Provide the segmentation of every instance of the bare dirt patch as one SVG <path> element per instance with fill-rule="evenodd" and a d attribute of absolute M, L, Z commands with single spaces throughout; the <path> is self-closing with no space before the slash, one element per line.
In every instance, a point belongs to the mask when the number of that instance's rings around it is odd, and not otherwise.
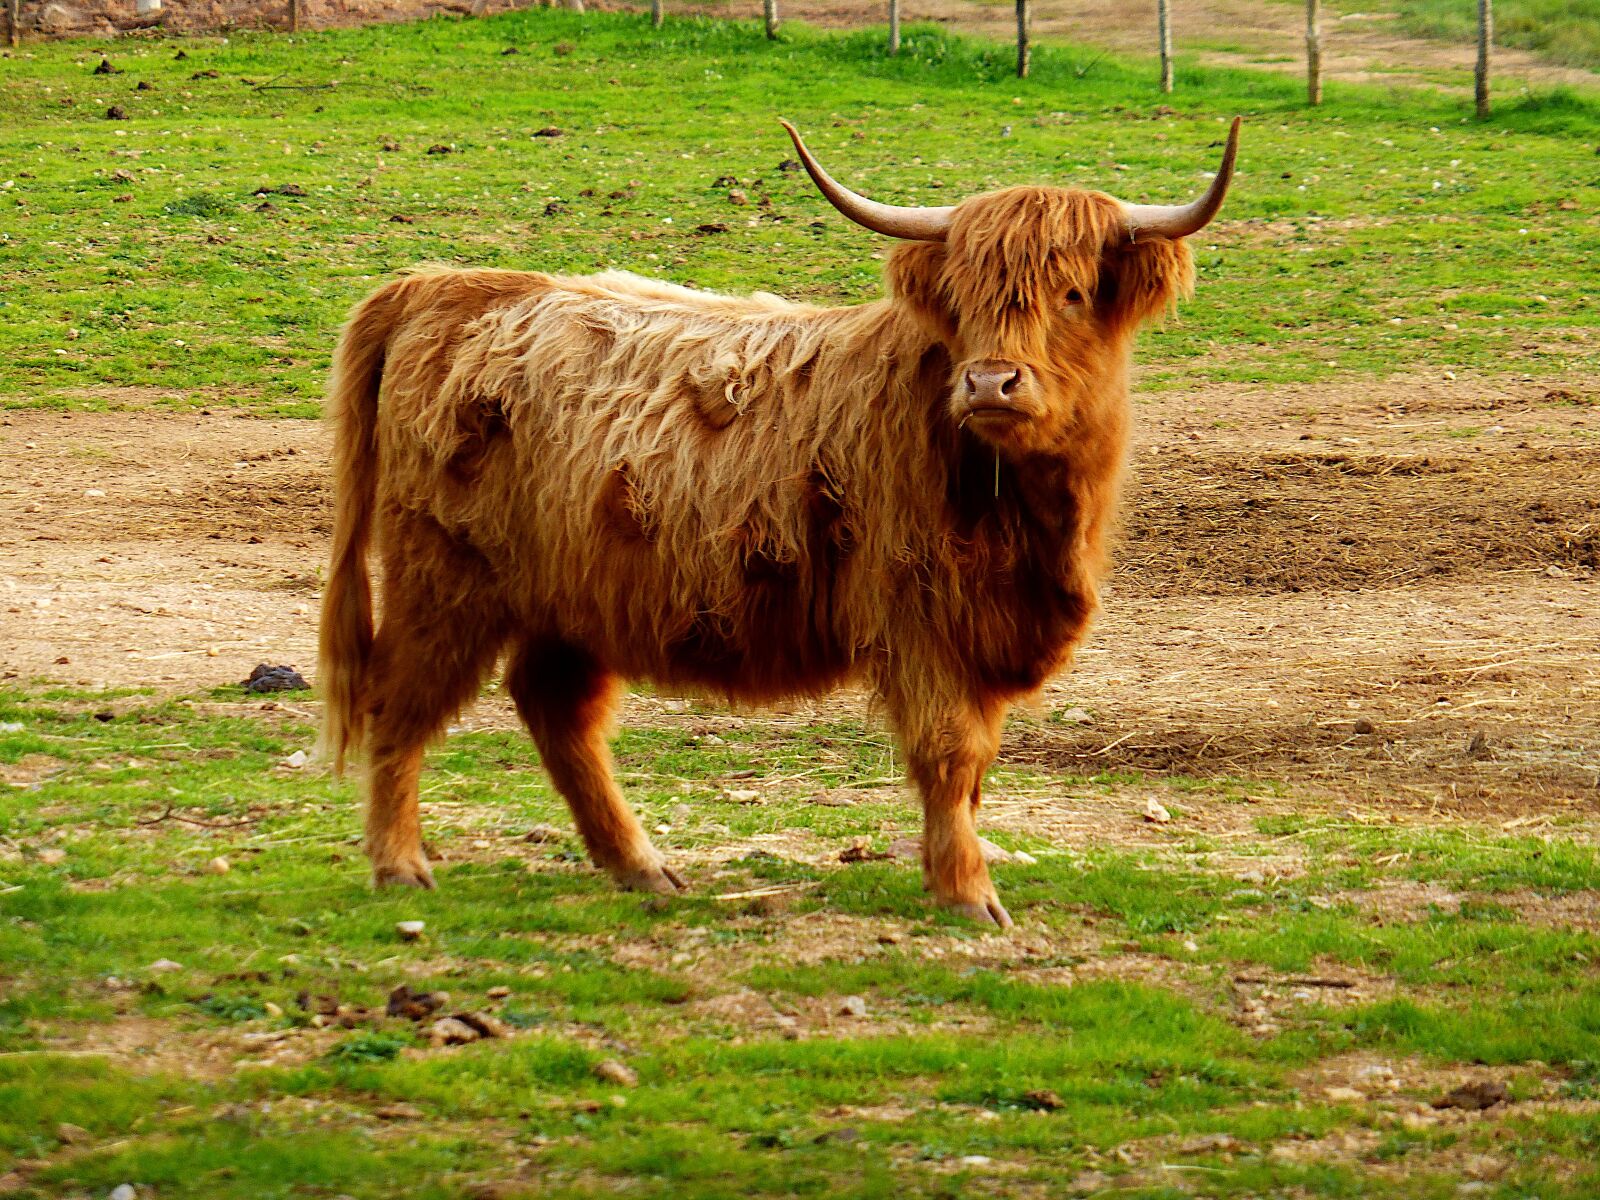
<path fill-rule="evenodd" d="M 1445 808 L 1514 818 L 1530 806 L 1587 816 L 1600 801 L 1600 493 L 1600 412 L 1595 379 L 1410 379 L 1307 388 L 1226 387 L 1140 398 L 1124 535 L 1100 624 L 1072 671 L 1047 688 L 1039 716 L 1014 722 L 1003 760 L 1093 776 L 1127 771 L 1282 780 L 1296 788 L 1423 815 Z M 329 508 L 325 432 L 314 422 L 197 414 L 12 412 L 0 427 L 0 654 L 11 677 L 188 692 L 242 679 L 259 660 L 311 666 Z M 1104 798 L 1018 797 L 1017 827 L 1065 835 L 1105 820 Z M 709 716 L 639 695 L 623 718 L 718 729 L 750 718 Z M 864 715 L 860 696 L 798 706 L 794 720 Z M 1223 820 L 1239 797 L 1212 796 L 1206 819 L 1245 831 L 1249 820 Z M 504 704 L 491 703 L 470 722 L 510 723 Z M 1461 439 L 1462 420 L 1503 431 Z M 1090 719 L 1059 723 L 1051 716 L 1075 707 Z M 987 819 L 1010 823 L 999 796 Z"/>
<path fill-rule="evenodd" d="M 1171 0 L 1174 44 L 1180 54 L 1193 53 L 1206 65 L 1239 66 L 1297 74 L 1304 71 L 1304 13 L 1295 6 L 1262 0 Z M 1381 10 L 1341 15 L 1323 10 L 1323 68 L 1325 78 L 1352 82 L 1435 83 L 1442 75 L 1471 73 L 1474 50 L 1468 45 L 1417 39 L 1399 31 L 1394 13 Z M 1118 52 L 1149 56 L 1155 52 L 1156 0 L 1032 0 L 1034 39 L 1103 46 Z M 1014 37 L 1013 7 L 998 0 L 976 3 L 966 0 L 923 0 L 902 10 L 902 21 L 935 21 L 959 30 L 1003 41 Z M 794 0 L 782 10 L 785 16 L 832 28 L 857 28 L 884 23 L 882 7 L 864 0 Z M 1595 73 L 1553 65 L 1525 52 L 1497 46 L 1495 54 L 1496 75 L 1542 85 L 1595 83 Z M 747 2 L 691 4 L 693 10 L 750 18 L 759 16 L 760 8 Z M 1092 70 L 1092 60 L 1086 56 L 1080 67 Z"/>
<path fill-rule="evenodd" d="M 1468 86 L 1474 51 L 1470 45 L 1409 37 L 1398 29 L 1397 14 L 1381 9 L 1343 14 L 1325 11 L 1323 22 L 1323 68 L 1325 79 L 1354 82 L 1435 83 L 1444 78 L 1454 87 Z M 1171 8 L 1175 47 L 1204 63 L 1294 73 L 1303 71 L 1303 16 L 1295 6 L 1266 0 L 1173 0 Z M 1149 57 L 1155 50 L 1155 0 L 1109 3 L 1098 0 L 1032 0 L 1033 36 L 1042 43 L 1057 40 Z M 302 0 L 301 22 L 310 29 L 420 19 L 439 14 L 482 16 L 522 6 L 518 0 Z M 65 0 L 22 13 L 26 32 L 48 36 L 106 35 L 152 27 L 152 18 L 139 15 L 132 0 Z M 168 0 L 157 23 L 168 31 L 194 32 L 239 27 L 285 27 L 287 10 L 279 0 Z M 1004 41 L 1015 35 L 1011 6 L 1000 0 L 923 0 L 902 10 L 903 22 L 931 21 L 965 32 Z M 858 29 L 884 23 L 883 7 L 872 0 L 792 0 L 781 9 L 784 18 L 836 29 Z M 1538 85 L 1594 85 L 1596 73 L 1552 64 L 1526 51 L 1496 47 L 1496 79 Z M 670 10 L 673 16 L 698 13 L 749 20 L 761 18 L 761 8 L 750 0 L 694 0 Z M 591 9 L 638 9 L 640 5 L 590 0 Z M 1093 70 L 1093 59 L 1086 56 L 1079 69 Z"/>
<path fill-rule="evenodd" d="M 1361 911 L 1378 915 L 1385 923 L 1412 922 L 1425 920 L 1437 914 L 1456 914 L 1468 900 L 1506 910 L 1520 923 L 1531 927 L 1560 929 L 1578 932 L 1600 932 L 1600 894 L 1583 892 L 1547 895 L 1528 889 L 1485 896 L 1473 896 L 1452 890 L 1436 882 L 1391 879 L 1381 881 L 1369 890 L 1350 893 L 1345 897 Z"/>
<path fill-rule="evenodd" d="M 143 1073 L 212 1080 L 225 1078 L 244 1065 L 284 1065 L 308 1061 L 324 1053 L 346 1031 L 329 1029 L 267 1029 L 264 1022 L 222 1029 L 189 1026 L 175 1020 L 123 1014 L 110 1021 L 56 1026 L 44 1049 L 62 1048 L 75 1055 L 102 1055 L 119 1067 Z"/>

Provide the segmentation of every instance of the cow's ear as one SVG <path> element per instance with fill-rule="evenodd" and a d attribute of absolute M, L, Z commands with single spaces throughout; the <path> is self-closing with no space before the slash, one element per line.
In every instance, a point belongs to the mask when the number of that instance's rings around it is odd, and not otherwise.
<path fill-rule="evenodd" d="M 1188 245 L 1182 240 L 1154 238 L 1147 241 L 1119 245 L 1105 251 L 1094 306 L 1105 321 L 1130 331 L 1173 308 L 1192 293 L 1194 280 L 1193 260 Z"/>
<path fill-rule="evenodd" d="M 954 341 L 958 325 L 945 297 L 941 281 L 946 252 L 942 242 L 902 242 L 891 254 L 886 271 L 889 288 L 896 301 L 906 307 L 933 337 L 945 342 Z"/>

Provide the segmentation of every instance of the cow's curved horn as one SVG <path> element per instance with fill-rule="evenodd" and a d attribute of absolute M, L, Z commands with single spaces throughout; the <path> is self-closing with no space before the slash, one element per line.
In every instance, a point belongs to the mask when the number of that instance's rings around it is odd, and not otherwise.
<path fill-rule="evenodd" d="M 1120 201 L 1132 241 L 1144 236 L 1180 238 L 1196 233 L 1207 225 L 1221 208 L 1233 174 L 1237 152 L 1241 118 L 1236 116 L 1232 124 L 1220 168 L 1205 193 L 1190 204 L 1173 206 L 1128 204 Z"/>
<path fill-rule="evenodd" d="M 940 241 L 946 237 L 954 207 L 904 207 L 879 203 L 859 195 L 835 181 L 818 163 L 806 147 L 795 127 L 786 120 L 779 120 L 791 136 L 800 159 L 811 178 L 826 199 L 840 212 L 855 223 L 880 234 L 909 240 Z"/>

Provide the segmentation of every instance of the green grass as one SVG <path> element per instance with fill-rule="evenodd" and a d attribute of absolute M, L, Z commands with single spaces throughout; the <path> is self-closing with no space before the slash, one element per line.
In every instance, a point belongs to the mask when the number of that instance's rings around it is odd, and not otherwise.
<path fill-rule="evenodd" d="M 775 117 L 795 118 L 838 174 L 888 200 L 942 202 L 1005 183 L 1053 181 L 1111 188 L 1136 201 L 1189 195 L 1214 165 L 1225 119 L 1247 115 L 1243 170 L 1223 225 L 1199 240 L 1200 295 L 1140 352 L 1148 388 L 1234 381 L 1286 382 L 1450 368 L 1495 372 L 1593 367 L 1596 307 L 1586 282 L 1599 189 L 1600 102 L 1568 91 L 1503 98 L 1490 124 L 1473 123 L 1458 99 L 1420 91 L 1332 86 L 1324 109 L 1306 111 L 1294 79 L 1185 65 L 1176 99 L 1151 92 L 1148 64 L 1101 57 L 1082 75 L 1076 48 L 1041 46 L 1028 81 L 1009 75 L 1010 50 L 913 26 L 898 59 L 884 56 L 878 31 L 830 37 L 796 26 L 771 43 L 749 24 L 675 19 L 657 33 L 638 15 L 528 11 L 486 21 L 437 20 L 297 37 L 247 33 L 184 40 L 185 62 L 162 40 L 112 46 L 121 75 L 92 76 L 104 46 L 70 42 L 30 45 L 0 71 L 0 162 L 0 404 L 92 407 L 237 405 L 262 413 L 315 414 L 339 320 L 353 302 L 395 271 L 421 261 L 573 271 L 625 267 L 718 290 L 772 290 L 828 304 L 876 296 L 884 243 L 836 218 L 801 175 L 776 169 L 790 155 Z M 716 180 L 732 176 L 752 200 L 736 208 Z M 103 119 L 116 103 L 131 119 Z"/>
<path fill-rule="evenodd" d="M 1186 827 L 1186 806 L 1254 803 L 1281 814 L 1282 781 L 996 768 L 986 793 L 1090 798 L 1120 812 L 1155 792 L 1179 821 L 1079 849 L 1013 830 L 994 839 L 1038 858 L 994 870 L 1021 931 L 992 937 L 929 908 L 911 864 L 837 861 L 859 839 L 881 849 L 919 824 L 891 738 L 857 722 L 745 721 L 707 737 L 696 714 L 624 731 L 614 747 L 628 798 L 694 885 L 670 903 L 615 893 L 589 866 L 525 736 L 499 730 L 456 735 L 430 752 L 423 801 L 440 891 L 374 894 L 365 882 L 355 785 L 283 761 L 313 738 L 304 719 L 227 687 L 197 698 L 13 684 L 0 693 L 0 864 L 0 1177 L 25 1196 L 101 1196 L 125 1181 L 165 1198 L 332 1196 L 936 1197 L 1061 1195 L 1078 1182 L 1123 1196 L 1454 1197 L 1468 1154 L 1499 1163 L 1491 1197 L 1596 1195 L 1600 932 L 1540 915 L 1600 891 L 1600 857 L 1579 826 L 1533 837 L 1459 821 L 1443 827 L 1265 814 L 1249 843 Z M 839 173 L 885 199 L 941 201 L 1006 182 L 1068 179 L 1151 200 L 1190 191 L 1211 167 L 1227 116 L 1248 114 L 1245 168 L 1225 222 L 1200 241 L 1201 291 L 1182 318 L 1146 338 L 1145 387 L 1316 380 L 1451 368 L 1491 373 L 1593 369 L 1596 311 L 1588 283 L 1600 182 L 1600 108 L 1573 92 L 1508 98 L 1482 127 L 1441 94 L 1338 87 L 1310 114 L 1291 79 L 1185 67 L 1178 113 L 1159 115 L 1146 64 L 1044 46 L 1028 82 L 1009 77 L 1010 50 L 913 27 L 900 60 L 883 57 L 877 32 L 831 37 L 795 27 L 771 45 L 750 25 L 531 10 L 483 22 L 446 20 L 305 37 L 235 36 L 113 45 L 121 75 L 91 76 L 104 45 L 29 45 L 0 74 L 0 405 L 195 408 L 313 415 L 341 312 L 386 274 L 422 260 L 575 270 L 621 265 L 724 290 L 770 289 L 830 304 L 876 295 L 882 244 L 834 217 L 796 174 L 772 117 L 795 117 Z M 447 1049 L 384 1004 L 397 985 L 451 995 L 441 1012 L 496 1015 L 516 1036 Z M 1476 1123 L 1405 1121 L 1469 1069 L 1507 1080 L 1516 1102 Z M 1393 1064 L 1402 1088 L 1353 1105 L 1323 1091 L 1372 1058 Z M 635 1089 L 596 1076 L 606 1058 L 638 1073 Z M 725 175 L 772 208 L 729 204 Z M 1240 876 L 1241 855 L 1295 869 Z M 846 995 L 865 999 L 866 1017 L 839 1015 Z"/>
<path fill-rule="evenodd" d="M 194 701 L 124 694 L 114 702 L 67 688 L 0 692 L 0 762 L 41 776 L 0 796 L 0 1150 L 25 1164 L 22 1196 L 96 1195 L 131 1180 L 165 1197 L 390 1196 L 397 1177 L 417 1196 L 513 1195 L 706 1197 L 1039 1195 L 1098 1170 L 1121 1195 L 1167 1196 L 1175 1172 L 1191 1194 L 1448 1197 L 1461 1177 L 1446 1152 L 1463 1147 L 1505 1161 L 1502 1196 L 1593 1195 L 1595 1046 L 1600 1043 L 1600 932 L 1524 920 L 1519 903 L 1600 892 L 1600 858 L 1591 842 L 1456 825 L 1447 830 L 1302 818 L 1264 823 L 1298 872 L 1262 885 L 1242 882 L 1205 839 L 1151 830 L 1147 843 L 1073 853 L 1034 839 L 1038 863 L 995 868 L 1020 932 L 993 938 L 929 911 L 909 864 L 837 865 L 837 851 L 863 835 L 879 843 L 917 821 L 908 797 L 876 784 L 892 766 L 884 734 L 846 722 L 798 729 L 751 720 L 709 745 L 692 725 L 634 728 L 616 747 L 632 799 L 686 869 L 694 890 L 666 904 L 612 892 L 565 837 L 526 842 L 535 825 L 571 826 L 520 734 L 458 734 L 429 755 L 425 832 L 441 858 L 437 893 L 371 893 L 359 853 L 353 785 L 280 764 L 313 733 L 300 719 L 228 691 Z M 1515 1102 L 1484 1124 L 1410 1128 L 1399 1123 L 1469 1064 L 1485 1064 L 1511 1085 Z M 445 1012 L 493 1013 L 518 1032 L 510 1039 L 430 1049 L 425 1024 L 383 1014 L 397 984 L 451 993 Z M 990 792 L 1064 790 L 1125 806 L 1130 786 L 1179 807 L 1199 781 L 997 771 Z M 1355 1105 L 1323 1096 L 1351 1054 L 1393 1063 L 1402 1091 Z M 755 807 L 719 800 L 727 776 L 749 765 L 778 780 Z M 799 761 L 825 764 L 821 783 L 882 797 L 840 808 L 815 805 Z M 1454 908 L 1386 909 L 1386 889 L 1422 884 L 1452 889 Z M 1293 996 L 1302 976 L 1352 978 L 1362 990 Z M 603 1058 L 625 1060 L 641 1082 L 621 1089 L 594 1073 Z M 95 1054 L 120 1029 L 150 1055 Z M 1248 804 L 1262 790 L 1233 779 L 1212 791 Z M 788 886 L 780 903 L 739 899 L 776 881 Z M 844 995 L 865 997 L 866 1017 L 836 1017 Z M 425 921 L 421 940 L 397 937 L 400 919 Z M 1352 1136 L 1380 1147 L 1356 1156 L 1335 1149 Z"/>

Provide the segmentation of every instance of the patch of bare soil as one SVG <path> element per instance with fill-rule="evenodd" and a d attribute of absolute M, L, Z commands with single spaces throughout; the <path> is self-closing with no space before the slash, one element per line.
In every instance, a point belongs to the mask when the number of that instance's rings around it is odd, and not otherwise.
<path fill-rule="evenodd" d="M 1304 12 L 1296 6 L 1264 0 L 1170 0 L 1174 44 L 1179 54 L 1194 52 L 1203 64 L 1250 67 L 1298 74 L 1304 71 Z M 1475 52 L 1473 46 L 1413 38 L 1399 31 L 1396 13 L 1379 9 L 1341 16 L 1323 9 L 1323 69 L 1325 79 L 1406 83 L 1433 82 L 1441 72 L 1471 73 Z M 1156 53 L 1156 0 L 1032 0 L 1032 29 L 1035 40 L 1060 39 L 1148 57 Z M 902 9 L 902 22 L 935 21 L 959 30 L 1004 41 L 1016 35 L 1013 8 L 1001 0 L 920 0 Z M 787 17 L 833 28 L 860 28 L 884 23 L 883 7 L 872 0 L 790 0 L 781 11 Z M 1595 73 L 1548 63 L 1529 53 L 1501 47 L 1495 51 L 1495 70 L 1499 77 L 1543 85 L 1596 83 Z M 749 0 L 733 3 L 699 0 L 690 10 L 752 18 L 761 10 Z M 1092 70 L 1091 57 L 1078 66 Z"/>
<path fill-rule="evenodd" d="M 1194 53 L 1202 63 L 1298 73 L 1303 72 L 1303 16 L 1295 6 L 1266 0 L 1171 0 L 1174 43 L 1180 54 Z M 1396 13 L 1382 10 L 1341 14 L 1326 11 L 1323 20 L 1323 69 L 1326 80 L 1432 83 L 1453 72 L 1466 87 L 1476 52 L 1471 45 L 1414 38 L 1399 32 Z M 132 0 L 59 0 L 22 10 L 23 29 L 30 35 L 61 36 L 104 35 L 153 28 L 176 32 L 195 32 L 233 27 L 286 27 L 287 10 L 281 0 L 167 0 L 159 17 L 141 16 Z M 1032 0 L 1032 31 L 1036 41 L 1061 40 L 1149 57 L 1155 52 L 1156 0 Z M 301 25 L 316 28 L 415 20 L 443 13 L 480 16 L 525 6 L 525 0 L 301 0 Z M 1006 41 L 1014 37 L 1014 15 L 1004 0 L 923 0 L 902 10 L 902 22 L 933 21 L 964 32 Z M 856 29 L 884 23 L 884 11 L 878 0 L 785 0 L 782 16 L 830 28 Z M 1497 81 L 1542 85 L 1594 85 L 1599 77 L 1594 72 L 1555 65 L 1527 52 L 1499 46 L 1494 57 Z M 668 8 L 673 15 L 695 13 L 758 20 L 762 9 L 752 0 L 692 0 Z M 589 0 L 591 9 L 639 9 L 641 5 L 605 0 Z M 1079 68 L 1093 70 L 1093 58 L 1086 58 Z"/>
<path fill-rule="evenodd" d="M 1047 688 L 1039 717 L 1013 722 L 1002 759 L 1092 776 L 1123 771 L 1285 780 L 1298 798 L 1317 794 L 1424 817 L 1443 808 L 1519 821 L 1526 813 L 1589 815 L 1600 801 L 1600 458 L 1596 379 L 1399 380 L 1312 388 L 1223 387 L 1142 398 L 1123 538 L 1100 623 L 1073 670 Z M 329 512 L 327 442 L 317 423 L 198 414 L 17 412 L 0 419 L 0 655 L 8 677 L 190 691 L 242 679 L 259 660 L 311 666 Z M 987 819 L 1068 838 L 1106 821 L 1104 802 L 996 796 Z M 657 724 L 736 725 L 749 718 L 707 716 L 639 696 L 623 715 Z M 1197 795 L 1205 820 L 1247 833 L 1235 799 Z M 864 699 L 848 694 L 795 715 L 861 717 Z M 1151 836 L 1129 803 L 1129 836 Z M 504 706 L 494 703 L 472 720 L 504 721 Z M 827 847 L 778 847 L 809 856 Z"/>
<path fill-rule="evenodd" d="M 9 677 L 46 678 L 87 686 L 153 686 L 163 690 L 193 690 L 242 680 L 259 661 L 288 662 L 309 669 L 314 660 L 317 577 L 326 556 L 326 445 L 316 422 L 165 414 L 16 413 L 0 420 L 0 656 Z"/>
<path fill-rule="evenodd" d="M 1470 897 L 1477 903 L 1507 910 L 1523 925 L 1591 933 L 1600 931 L 1600 894 L 1585 892 L 1544 895 L 1528 888 L 1512 892 Z M 1352 892 L 1342 897 L 1364 912 L 1376 914 L 1386 923 L 1401 923 L 1425 920 L 1435 914 L 1456 914 L 1469 897 L 1453 891 L 1439 883 L 1387 878 L 1369 890 Z"/>
<path fill-rule="evenodd" d="M 1595 1102 L 1556 1099 L 1560 1079 L 1550 1072 L 1456 1065 L 1440 1068 L 1415 1057 L 1387 1057 L 1362 1052 L 1333 1056 L 1290 1075 L 1288 1082 L 1308 1104 L 1347 1106 L 1352 1112 L 1351 1122 L 1315 1136 L 1308 1134 L 1280 1138 L 1265 1146 L 1227 1134 L 1161 1135 L 1129 1142 L 1114 1153 L 1115 1160 L 1135 1167 L 1116 1181 L 1124 1187 L 1161 1180 L 1163 1173 L 1186 1169 L 1172 1164 L 1197 1157 L 1232 1162 L 1237 1156 L 1262 1154 L 1273 1162 L 1356 1166 L 1367 1176 L 1410 1180 L 1434 1175 L 1464 1181 L 1496 1181 L 1518 1164 L 1495 1144 L 1507 1140 L 1509 1122 L 1595 1111 Z M 1499 1094 L 1513 1076 L 1520 1099 L 1508 1098 L 1484 1108 L 1435 1107 L 1435 1103 L 1459 1087 L 1488 1095 Z M 1583 1169 L 1578 1161 L 1547 1157 L 1541 1165 L 1562 1174 Z M 1436 1133 L 1427 1139 L 1397 1143 L 1392 1131 Z"/>
<path fill-rule="evenodd" d="M 55 1027 L 43 1050 L 62 1049 L 75 1055 L 102 1055 L 120 1068 L 146 1073 L 212 1080 L 225 1078 L 244 1066 L 297 1064 L 319 1057 L 346 1032 L 340 1029 L 269 1029 L 257 1021 L 222 1029 L 189 1027 L 177 1021 L 124 1013 L 109 1021 Z"/>

